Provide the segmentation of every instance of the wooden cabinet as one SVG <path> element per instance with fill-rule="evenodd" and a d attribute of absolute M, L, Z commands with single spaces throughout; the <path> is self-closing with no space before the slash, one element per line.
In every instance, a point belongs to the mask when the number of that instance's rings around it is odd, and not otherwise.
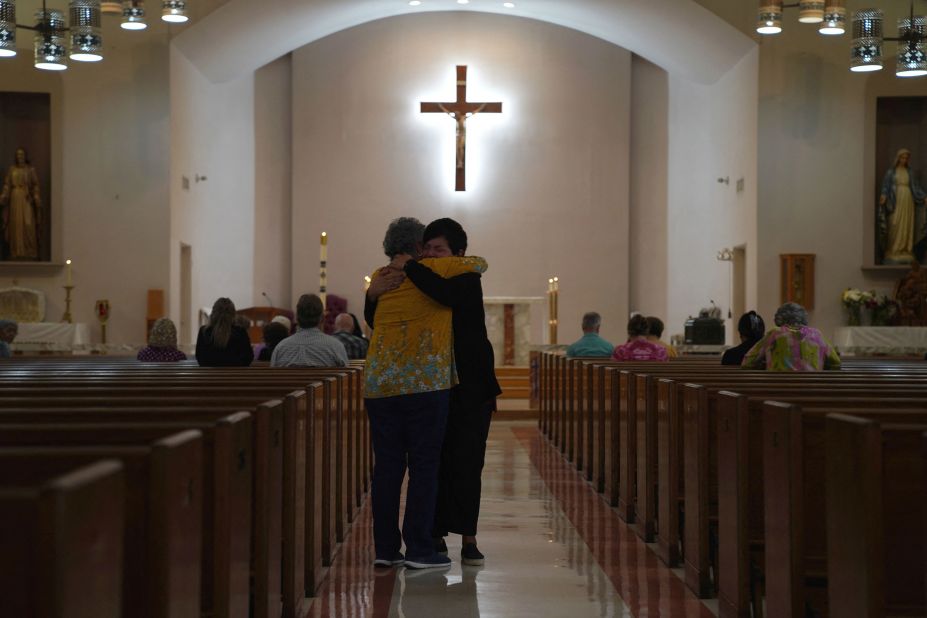
<path fill-rule="evenodd" d="M 780 254 L 780 303 L 792 302 L 797 303 L 810 310 L 814 309 L 815 254 Z"/>

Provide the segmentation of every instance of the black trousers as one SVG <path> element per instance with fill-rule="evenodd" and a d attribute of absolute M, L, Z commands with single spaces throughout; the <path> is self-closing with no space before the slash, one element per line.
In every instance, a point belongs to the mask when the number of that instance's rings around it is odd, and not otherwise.
<path fill-rule="evenodd" d="M 493 401 L 476 401 L 457 388 L 451 390 L 451 395 L 447 427 L 442 448 L 433 534 L 434 538 L 446 536 L 451 533 L 469 536 L 476 536 L 481 494 L 481 476 L 484 463 L 487 439 L 494 405 Z"/>

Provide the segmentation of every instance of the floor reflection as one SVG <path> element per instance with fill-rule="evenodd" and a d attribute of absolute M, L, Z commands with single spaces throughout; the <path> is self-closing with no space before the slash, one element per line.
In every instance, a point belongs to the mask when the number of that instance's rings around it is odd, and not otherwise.
<path fill-rule="evenodd" d="M 374 570 L 371 565 L 373 558 L 369 501 L 365 504 L 310 610 L 310 615 L 320 617 L 481 618 L 512 617 L 687 616 L 713 616 L 628 528 L 539 434 L 534 424 L 510 422 L 493 424 L 484 471 L 479 543 L 487 558 L 485 567 L 462 567 L 459 561 L 460 536 L 449 537 L 448 545 L 454 564 L 446 571 Z"/>

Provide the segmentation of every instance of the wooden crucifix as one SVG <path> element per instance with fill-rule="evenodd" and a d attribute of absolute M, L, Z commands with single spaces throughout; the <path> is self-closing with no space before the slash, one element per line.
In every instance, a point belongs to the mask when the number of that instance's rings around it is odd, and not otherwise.
<path fill-rule="evenodd" d="M 481 113 L 502 113 L 502 102 L 467 102 L 467 65 L 457 65 L 457 100 L 453 102 L 421 102 L 421 113 L 444 113 L 454 118 L 456 122 L 456 191 L 466 191 L 466 120 L 476 114 Z"/>

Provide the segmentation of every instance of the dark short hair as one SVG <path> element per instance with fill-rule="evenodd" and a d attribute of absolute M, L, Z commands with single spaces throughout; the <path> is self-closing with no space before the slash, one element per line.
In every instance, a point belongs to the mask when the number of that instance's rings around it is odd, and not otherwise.
<path fill-rule="evenodd" d="M 400 217 L 391 222 L 385 235 L 383 243 L 384 252 L 387 257 L 392 258 L 401 254 L 408 254 L 418 258 L 424 229 L 424 225 L 417 219 L 409 217 Z"/>
<path fill-rule="evenodd" d="M 263 327 L 263 339 L 268 348 L 273 348 L 284 339 L 289 336 L 289 331 L 284 324 L 277 322 L 268 322 Z"/>
<path fill-rule="evenodd" d="M 456 255 L 466 251 L 468 244 L 468 238 L 466 233 L 462 226 L 456 221 L 450 218 L 441 218 L 430 223 L 425 229 L 423 236 L 422 242 L 426 243 L 433 239 L 442 237 L 445 238 L 452 253 Z"/>
<path fill-rule="evenodd" d="M 741 316 L 738 323 L 738 333 L 745 339 L 757 341 L 762 338 L 765 333 L 765 323 L 761 316 L 754 311 L 749 311 Z"/>
<path fill-rule="evenodd" d="M 648 321 L 646 317 L 638 314 L 634 316 L 629 320 L 627 330 L 629 336 L 645 336 L 650 333 Z"/>
<path fill-rule="evenodd" d="M 317 327 L 320 322 L 324 312 L 321 300 L 316 294 L 303 294 L 299 299 L 296 307 L 297 321 L 299 327 L 305 329 Z"/>
<path fill-rule="evenodd" d="M 645 319 L 647 320 L 649 333 L 647 334 L 660 338 L 664 331 L 665 327 L 663 322 L 659 317 L 649 316 Z"/>

